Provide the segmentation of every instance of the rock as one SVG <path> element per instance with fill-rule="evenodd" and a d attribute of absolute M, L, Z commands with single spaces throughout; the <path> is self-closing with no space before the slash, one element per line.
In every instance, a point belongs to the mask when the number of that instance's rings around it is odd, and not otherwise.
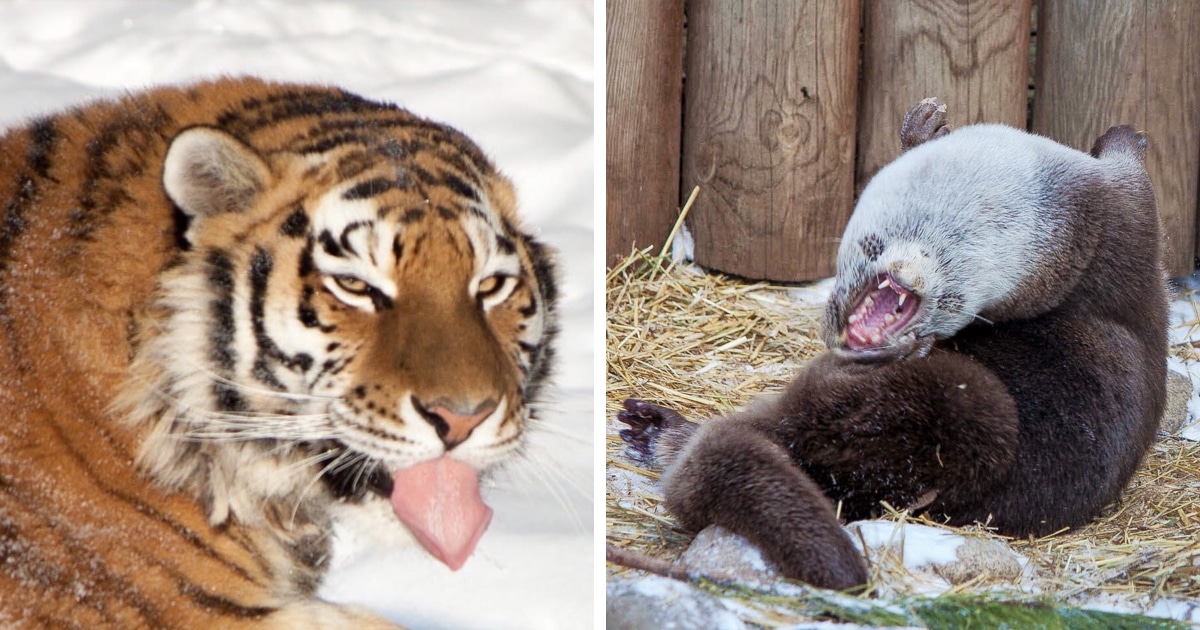
<path fill-rule="evenodd" d="M 961 584 L 981 576 L 988 582 L 1014 582 L 1021 577 L 1023 570 L 1020 556 L 1000 541 L 973 537 L 965 539 L 955 552 L 959 561 L 932 566 L 933 571 L 954 585 Z"/>
<path fill-rule="evenodd" d="M 1192 393 L 1192 387 L 1191 380 L 1186 376 L 1172 370 L 1168 370 L 1166 397 L 1166 402 L 1163 415 L 1160 424 L 1160 429 L 1167 433 L 1172 434 L 1178 431 L 1186 422 L 1188 414 L 1187 405 Z"/>
<path fill-rule="evenodd" d="M 625 578 L 609 580 L 606 587 L 606 616 L 605 627 L 611 630 L 685 630 L 698 629 L 742 630 L 746 628 L 745 624 L 716 597 L 684 582 L 654 575 L 643 578 Z"/>
<path fill-rule="evenodd" d="M 676 561 L 675 566 L 687 571 L 715 577 L 726 576 L 737 582 L 755 585 L 766 585 L 774 583 L 781 577 L 776 565 L 763 557 L 758 547 L 745 538 L 717 525 L 712 525 L 701 531 L 681 557 Z"/>

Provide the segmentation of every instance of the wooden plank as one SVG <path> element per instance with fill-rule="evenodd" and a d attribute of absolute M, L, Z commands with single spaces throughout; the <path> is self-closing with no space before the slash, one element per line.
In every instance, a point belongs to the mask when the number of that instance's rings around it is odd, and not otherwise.
<path fill-rule="evenodd" d="M 695 260 L 702 265 L 741 276 L 784 281 L 806 280 L 832 275 L 838 238 L 852 208 L 860 2 L 823 2 L 812 0 L 691 0 L 688 15 L 682 190 L 687 193 L 697 184 L 701 191 L 687 221 L 695 242 Z"/>
<path fill-rule="evenodd" d="M 1026 129 L 1031 0 L 891 0 L 867 3 L 864 9 L 864 54 L 858 133 L 857 186 L 859 192 L 876 172 L 899 155 L 899 126 L 906 111 L 923 98 L 935 96 L 948 106 L 948 122 L 955 127 L 981 122 L 996 122 Z"/>
<path fill-rule="evenodd" d="M 682 0 L 608 0 L 606 8 L 607 27 L 606 46 L 607 109 L 606 114 L 606 249 L 608 265 L 612 265 L 636 248 L 654 245 L 660 247 L 674 223 L 678 210 L 681 129 L 684 13 Z"/>
<path fill-rule="evenodd" d="M 1165 265 L 1171 275 L 1185 275 L 1195 269 L 1197 190 L 1200 165 L 1200 10 L 1194 0 L 1151 0 L 1135 3 L 1082 3 L 1060 0 L 1040 0 L 1033 131 L 1087 151 L 1097 137 L 1114 124 L 1130 124 L 1148 134 L 1147 166 L 1156 194 L 1166 237 Z"/>

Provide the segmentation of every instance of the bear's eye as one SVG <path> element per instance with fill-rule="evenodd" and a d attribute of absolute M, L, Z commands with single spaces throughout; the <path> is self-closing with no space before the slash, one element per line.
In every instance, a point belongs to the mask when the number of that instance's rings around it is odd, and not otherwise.
<path fill-rule="evenodd" d="M 363 280 L 352 276 L 342 275 L 338 275 L 333 278 L 335 283 L 342 289 L 347 292 L 356 295 L 364 295 L 368 294 L 371 288 L 369 284 Z"/>

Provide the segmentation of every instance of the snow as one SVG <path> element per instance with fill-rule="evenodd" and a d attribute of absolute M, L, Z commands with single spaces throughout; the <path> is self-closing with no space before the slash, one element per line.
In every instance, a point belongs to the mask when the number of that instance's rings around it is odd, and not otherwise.
<path fill-rule="evenodd" d="M 951 531 L 922 525 L 882 520 L 870 520 L 853 522 L 851 540 L 861 552 L 863 542 L 871 549 L 896 547 L 902 556 L 904 567 L 910 571 L 937 564 L 945 564 L 958 561 L 957 550 L 965 541 L 964 537 Z"/>
<path fill-rule="evenodd" d="M 531 435 L 526 457 L 484 481 L 484 499 L 496 510 L 493 523 L 465 568 L 453 573 L 415 546 L 400 546 L 398 535 L 376 536 L 367 526 L 351 523 L 338 529 L 333 566 L 321 596 L 362 604 L 408 626 L 422 628 L 577 628 L 593 626 L 593 465 L 595 238 L 593 203 L 594 140 L 594 6 L 590 0 L 413 0 L 371 1 L 199 0 L 192 2 L 144 2 L 136 0 L 14 0 L 0 3 L 0 125 L 19 124 L 24 118 L 95 96 L 225 74 L 253 74 L 272 79 L 332 83 L 371 98 L 394 102 L 466 132 L 511 176 L 520 192 L 525 223 L 561 253 L 562 331 L 556 384 Z"/>
<path fill-rule="evenodd" d="M 1200 347 L 1200 307 L 1196 300 L 1200 286 L 1200 271 L 1178 281 L 1180 293 L 1170 304 L 1168 342 L 1174 347 L 1191 342 Z M 1200 361 L 1194 360 L 1184 361 L 1176 357 L 1169 357 L 1168 366 L 1171 370 L 1188 377 L 1192 384 L 1192 394 L 1187 403 L 1188 417 L 1177 435 L 1182 438 L 1194 441 L 1200 441 L 1200 400 Z"/>
<path fill-rule="evenodd" d="M 1092 598 L 1081 603 L 1079 607 L 1091 610 L 1124 614 L 1141 614 L 1146 616 L 1185 622 L 1189 622 L 1193 626 L 1200 621 L 1200 606 L 1196 602 L 1166 597 L 1151 602 L 1149 595 L 1132 601 L 1124 599 L 1115 594 L 1104 594 Z"/>
<path fill-rule="evenodd" d="M 854 546 L 872 562 L 879 563 L 886 554 L 895 554 L 904 570 L 901 580 L 903 584 L 881 583 L 880 588 L 883 594 L 894 595 L 897 590 L 917 595 L 936 596 L 949 591 L 952 585 L 935 571 L 937 567 L 959 561 L 958 550 L 967 541 L 963 536 L 951 531 L 918 524 L 880 520 L 866 520 L 847 524 L 846 529 Z"/>

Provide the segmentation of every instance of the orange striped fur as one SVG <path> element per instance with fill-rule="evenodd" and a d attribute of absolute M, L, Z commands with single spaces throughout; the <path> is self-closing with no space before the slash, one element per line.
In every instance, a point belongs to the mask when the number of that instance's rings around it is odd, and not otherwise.
<path fill-rule="evenodd" d="M 37 119 L 0 137 L 0 567 L 0 626 L 115 628 L 392 627 L 368 612 L 323 602 L 313 597 L 329 558 L 330 504 L 338 497 L 367 504 L 386 500 L 391 471 L 448 451 L 483 470 L 515 457 L 549 360 L 555 295 L 551 259 L 517 222 L 513 188 L 469 139 L 449 127 L 331 88 L 226 78 L 181 88 L 162 88 Z M 453 405 L 492 413 L 477 424 L 428 411 Z"/>

